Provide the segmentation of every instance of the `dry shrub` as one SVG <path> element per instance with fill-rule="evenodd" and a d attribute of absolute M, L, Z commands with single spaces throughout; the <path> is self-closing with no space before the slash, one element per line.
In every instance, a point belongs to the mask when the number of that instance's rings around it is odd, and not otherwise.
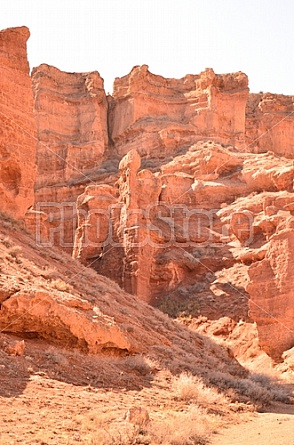
<path fill-rule="evenodd" d="M 138 372 L 142 375 L 147 375 L 159 369 L 160 369 L 160 367 L 159 363 L 147 357 L 145 357 L 141 355 L 138 355 L 134 356 L 128 356 L 124 359 L 124 363 L 129 369 L 134 370 Z"/>
<path fill-rule="evenodd" d="M 177 399 L 187 402 L 193 401 L 200 405 L 209 404 L 219 404 L 226 403 L 226 399 L 222 394 L 218 393 L 216 389 L 211 387 L 207 387 L 199 377 L 196 377 L 189 373 L 182 373 L 178 376 L 173 378 L 172 385 L 173 390 Z"/>
<path fill-rule="evenodd" d="M 8 249 L 8 253 L 11 257 L 16 258 L 22 253 L 22 248 L 19 246 L 14 246 Z"/>
<path fill-rule="evenodd" d="M 5 247 L 9 248 L 13 246 L 14 244 L 10 238 L 8 237 L 2 237 L 1 236 L 0 241 Z"/>
<path fill-rule="evenodd" d="M 269 388 L 264 386 L 264 381 L 255 381 L 250 378 L 237 378 L 227 373 L 217 372 L 217 371 L 210 374 L 209 378 L 212 383 L 225 390 L 228 389 L 235 391 L 230 393 L 230 397 L 234 399 L 238 400 L 240 396 L 246 397 L 250 401 L 254 404 L 258 406 L 263 406 L 267 405 L 272 402 L 274 398 L 273 394 Z"/>
<path fill-rule="evenodd" d="M 246 396 L 255 404 L 259 406 L 263 406 L 269 404 L 273 400 L 273 396 L 270 391 L 269 391 L 256 382 L 252 381 L 249 379 L 240 379 L 237 383 L 236 387 L 237 391 Z"/>
<path fill-rule="evenodd" d="M 67 366 L 68 364 L 68 360 L 66 356 L 61 351 L 56 348 L 52 346 L 51 346 L 46 349 L 45 354 L 46 357 L 51 363 L 56 364 L 63 366 Z"/>
<path fill-rule="evenodd" d="M 81 430 L 84 440 L 91 445 L 127 445 L 138 444 L 140 443 L 139 438 L 143 433 L 138 426 L 125 422 L 120 422 L 116 420 L 117 413 L 113 412 L 101 414 L 91 413 L 86 417 L 81 420 L 77 419 L 78 423 L 81 423 Z"/>
<path fill-rule="evenodd" d="M 186 412 L 174 412 L 163 419 L 155 421 L 151 424 L 148 432 L 150 437 L 150 444 L 157 445 L 205 445 L 207 442 L 207 438 L 210 433 L 212 428 L 209 423 L 206 411 L 194 405 L 190 407 L 190 410 Z"/>
<path fill-rule="evenodd" d="M 275 378 L 264 374 L 252 373 L 250 375 L 250 379 L 257 384 L 261 385 L 271 393 L 274 400 L 284 403 L 290 403 L 290 399 L 292 395 L 289 390 L 289 388 L 281 383 Z"/>
<path fill-rule="evenodd" d="M 93 445 L 130 445 L 134 444 L 139 443 L 137 439 L 139 434 L 137 428 L 133 425 L 126 425 L 120 429 L 115 428 L 107 429 L 101 428 L 96 431 L 91 439 L 90 444 Z"/>
<path fill-rule="evenodd" d="M 204 445 L 208 443 L 208 436 L 214 429 L 206 411 L 194 405 L 190 407 L 189 411 L 183 412 L 175 412 L 167 414 L 164 418 L 153 420 L 149 425 L 144 428 L 125 422 L 120 422 L 116 421 L 108 415 L 91 420 L 89 426 L 89 419 L 87 424 L 83 423 L 82 430 L 84 439 L 89 438 L 91 445 L 133 445 L 137 444 L 148 445 Z"/>
<path fill-rule="evenodd" d="M 58 279 L 53 281 L 52 282 L 52 286 L 56 289 L 63 292 L 71 292 L 73 290 L 72 286 L 60 279 Z"/>

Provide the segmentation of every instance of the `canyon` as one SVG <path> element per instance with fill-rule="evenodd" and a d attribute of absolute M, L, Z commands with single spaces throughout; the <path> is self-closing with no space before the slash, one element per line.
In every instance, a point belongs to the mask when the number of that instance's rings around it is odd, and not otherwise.
<path fill-rule="evenodd" d="M 0 306 L 0 354 L 18 357 L 20 367 L 25 366 L 24 343 L 14 343 L 15 336 L 22 338 L 30 352 L 41 363 L 47 359 L 38 355 L 37 340 L 90 356 L 127 357 L 149 355 L 163 363 L 191 372 L 204 368 L 202 378 L 209 384 L 208 374 L 217 367 L 242 380 L 249 374 L 243 364 L 273 368 L 292 375 L 294 368 L 294 285 L 292 252 L 294 247 L 294 96 L 250 92 L 245 73 L 216 74 L 211 67 L 196 75 L 189 74 L 181 79 L 166 78 L 151 73 L 146 65 L 134 67 L 128 75 L 114 81 L 113 95 L 106 95 L 101 76 L 97 71 L 85 73 L 67 73 L 45 64 L 29 70 L 26 45 L 31 32 L 25 27 L 7 29 L 0 32 L 0 214 L 1 221 Z M 123 379 L 127 370 L 122 366 L 115 379 Z"/>
<path fill-rule="evenodd" d="M 153 305 L 176 304 L 188 313 L 188 307 L 210 305 L 208 313 L 253 320 L 257 323 L 261 346 L 275 358 L 294 345 L 291 247 L 292 237 L 294 119 L 293 97 L 265 93 L 253 94 L 249 92 L 247 76 L 242 72 L 219 75 L 209 68 L 198 75 L 188 75 L 181 79 L 167 79 L 149 72 L 147 65 L 134 67 L 128 76 L 115 79 L 113 95 L 106 96 L 99 73 L 66 73 L 45 64 L 33 69 L 30 76 L 26 50 L 29 31 L 26 27 L 1 31 L 1 210 L 16 218 L 24 218 L 27 227 L 44 247 L 59 246 L 86 265 L 117 282 L 126 291 Z M 226 274 L 231 280 L 224 284 L 219 277 Z M 228 308 L 224 302 L 229 296 L 233 298 Z"/>

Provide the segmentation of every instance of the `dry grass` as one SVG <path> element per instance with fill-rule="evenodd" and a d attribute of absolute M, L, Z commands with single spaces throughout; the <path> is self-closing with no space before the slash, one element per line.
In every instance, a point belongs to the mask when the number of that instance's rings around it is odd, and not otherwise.
<path fill-rule="evenodd" d="M 173 378 L 172 383 L 172 388 L 176 398 L 183 401 L 188 402 L 192 401 L 200 405 L 220 404 L 227 403 L 227 401 L 223 394 L 218 393 L 216 389 L 212 387 L 208 387 L 203 383 L 202 378 L 196 377 L 189 373 L 181 373 L 180 375 Z"/>
<path fill-rule="evenodd" d="M 208 441 L 208 436 L 211 434 L 214 427 L 206 411 L 194 405 L 193 404 L 187 412 L 176 412 L 172 413 L 162 420 L 156 420 L 150 425 L 149 434 L 151 440 L 149 444 L 160 445 L 205 445 Z"/>
<path fill-rule="evenodd" d="M 86 421 L 83 417 L 81 424 L 81 431 L 84 441 L 92 445 L 131 445 L 135 444 L 154 445 L 204 445 L 208 443 L 208 436 L 212 433 L 215 428 L 215 424 L 205 410 L 192 404 L 186 412 L 169 412 L 165 415 L 151 420 L 150 424 L 144 427 L 138 425 L 134 425 L 120 419 L 115 419 L 114 412 L 100 416 L 90 415 Z M 90 437 L 90 442 L 86 441 Z"/>
<path fill-rule="evenodd" d="M 10 257 L 11 255 L 11 257 L 16 259 L 17 258 L 21 255 L 22 251 L 22 248 L 19 246 L 13 246 L 9 248 L 7 252 Z"/>
<path fill-rule="evenodd" d="M 11 248 L 14 244 L 10 238 L 6 236 L 1 236 L 0 238 L 0 242 L 7 248 Z"/>
<path fill-rule="evenodd" d="M 133 370 L 138 372 L 142 375 L 147 375 L 152 373 L 161 368 L 158 362 L 147 357 L 145 357 L 141 355 L 136 355 L 134 356 L 128 356 L 124 359 L 124 363 L 126 367 L 130 370 Z"/>
<path fill-rule="evenodd" d="M 289 397 L 289 390 L 285 389 L 277 382 L 273 379 L 263 375 L 255 374 L 249 374 L 248 378 L 235 378 L 229 374 L 216 371 L 210 374 L 210 381 L 225 391 L 227 390 L 227 393 L 233 401 L 242 400 L 242 397 L 259 407 L 267 406 L 268 405 L 275 400 L 288 403 Z"/>
<path fill-rule="evenodd" d="M 71 285 L 67 283 L 60 279 L 55 279 L 57 280 L 52 281 L 52 285 L 55 289 L 60 291 L 63 292 L 69 292 L 73 291 L 73 289 Z"/>
<path fill-rule="evenodd" d="M 283 403 L 290 403 L 290 398 L 289 387 L 285 386 L 278 380 L 274 377 L 271 377 L 264 374 L 252 373 L 249 378 L 254 382 L 260 385 L 272 394 L 273 400 Z"/>

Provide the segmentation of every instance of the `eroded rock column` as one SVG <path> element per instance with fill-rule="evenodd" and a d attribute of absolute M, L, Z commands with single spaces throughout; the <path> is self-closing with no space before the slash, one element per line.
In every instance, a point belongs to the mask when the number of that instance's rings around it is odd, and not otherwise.
<path fill-rule="evenodd" d="M 23 218 L 28 208 L 34 204 L 35 167 L 36 151 L 36 127 L 33 112 L 33 99 L 32 88 L 27 57 L 26 43 L 30 35 L 28 28 L 22 27 L 18 28 L 11 28 L 0 32 L 0 210 L 16 218 Z"/>

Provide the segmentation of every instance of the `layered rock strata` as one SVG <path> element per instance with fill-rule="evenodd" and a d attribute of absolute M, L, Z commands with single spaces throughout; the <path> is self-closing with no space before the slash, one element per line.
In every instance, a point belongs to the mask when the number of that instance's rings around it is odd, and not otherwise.
<path fill-rule="evenodd" d="M 44 211 L 51 215 L 52 237 L 53 243 L 71 250 L 73 243 L 73 232 L 76 226 L 75 222 L 75 200 L 82 190 L 79 183 L 91 183 L 91 170 L 101 165 L 108 142 L 107 117 L 107 102 L 102 79 L 98 72 L 84 73 L 65 73 L 51 66 L 43 64 L 33 70 L 32 77 L 35 105 L 38 144 L 37 149 L 37 178 L 35 186 L 35 197 L 39 210 Z M 63 233 L 59 236 L 55 234 L 61 229 Z"/>
<path fill-rule="evenodd" d="M 242 146 L 244 143 L 245 109 L 248 96 L 248 80 L 246 75 L 240 72 L 226 75 L 216 75 L 212 69 L 207 69 L 198 75 L 188 75 L 181 79 L 167 79 L 149 72 L 147 65 L 133 68 L 129 75 L 115 80 L 110 112 L 110 134 L 120 155 L 125 155 L 131 148 L 136 148 L 141 156 L 167 158 L 172 155 L 179 149 L 204 138 L 216 139 L 220 142 L 233 143 Z"/>
<path fill-rule="evenodd" d="M 248 100 L 246 110 L 246 140 L 249 151 L 253 151 L 260 153 L 270 151 L 289 158 L 294 158 L 294 96 L 277 95 L 269 93 L 260 93 L 258 94 L 250 94 Z"/>
<path fill-rule="evenodd" d="M 267 353 L 277 360 L 281 358 L 283 351 L 292 348 L 294 344 L 294 296 L 293 259 L 294 237 L 294 217 L 289 217 L 283 225 L 271 237 L 265 257 L 262 261 L 254 263 L 249 270 L 250 282 L 247 289 L 251 296 L 250 305 L 251 316 L 256 320 L 260 345 Z"/>
<path fill-rule="evenodd" d="M 135 67 L 129 75 L 115 81 L 113 96 L 106 97 L 103 87 L 103 81 L 98 73 L 65 73 L 46 64 L 34 69 L 30 80 L 26 52 L 27 28 L 15 28 L 0 32 L 1 89 L 0 98 L 0 210 L 18 218 L 26 216 L 27 228 L 35 232 L 43 246 L 57 245 L 71 252 L 86 265 L 113 279 L 129 292 L 150 303 L 174 302 L 174 314 L 219 316 L 249 320 L 248 311 L 257 324 L 261 345 L 270 354 L 278 358 L 285 348 L 293 347 L 291 269 L 294 157 L 293 137 L 294 125 L 293 97 L 267 93 L 249 94 L 247 76 L 241 72 L 219 76 L 210 68 L 197 75 L 188 75 L 181 79 L 167 79 L 150 73 L 147 66 Z M 274 332 L 277 340 L 274 344 L 268 332 Z M 26 301 L 27 295 L 21 295 L 21 301 Z"/>
<path fill-rule="evenodd" d="M 33 98 L 31 80 L 29 73 L 29 65 L 27 59 L 26 43 L 30 34 L 27 27 L 11 28 L 0 32 L 0 210 L 16 218 L 23 218 L 28 208 L 34 204 L 35 165 L 36 157 L 36 127 L 33 112 Z"/>

